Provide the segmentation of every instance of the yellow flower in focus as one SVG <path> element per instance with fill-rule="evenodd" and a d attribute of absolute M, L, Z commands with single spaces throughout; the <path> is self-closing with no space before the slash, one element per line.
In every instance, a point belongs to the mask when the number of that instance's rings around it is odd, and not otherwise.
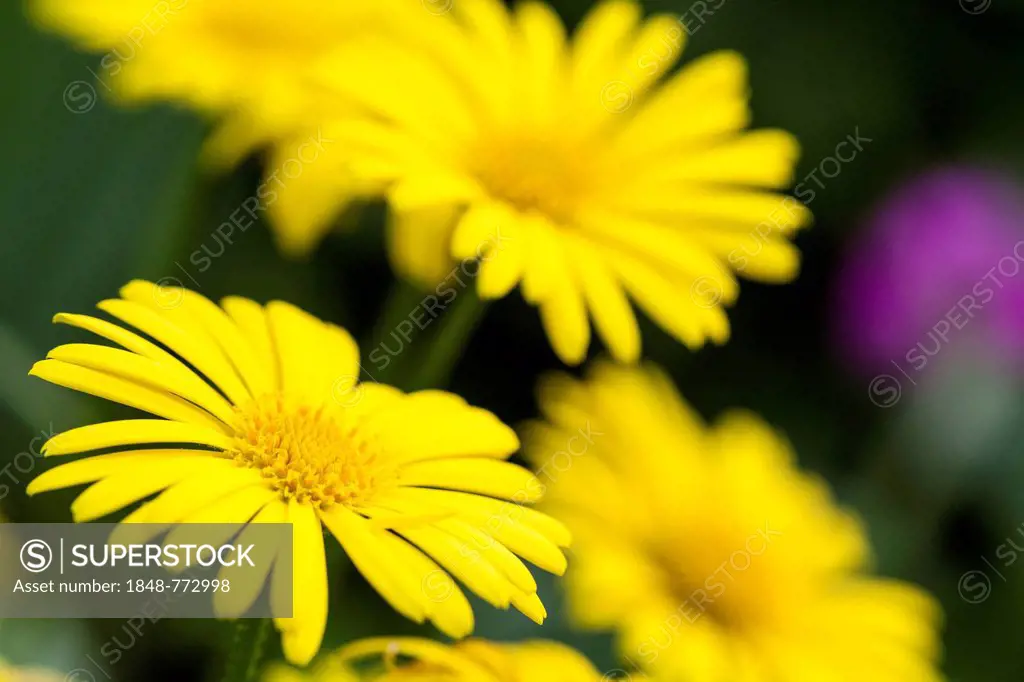
<path fill-rule="evenodd" d="M 0 659 L 0 682 L 67 682 L 68 678 L 63 674 L 50 669 L 38 667 L 18 667 L 8 664 L 2 659 Z"/>
<path fill-rule="evenodd" d="M 42 27 L 68 36 L 85 49 L 103 54 L 95 74 L 103 84 L 97 90 L 111 89 L 122 101 L 169 100 L 183 102 L 204 111 L 217 114 L 238 112 L 234 127 L 245 127 L 246 143 L 283 131 L 301 115 L 308 115 L 313 86 L 304 75 L 351 35 L 366 36 L 382 23 L 394 27 L 429 19 L 418 0 L 386 0 L 370 3 L 294 0 L 284 4 L 270 0 L 29 0 L 32 17 Z"/>
<path fill-rule="evenodd" d="M 601 675 L 582 654 L 561 643 L 537 640 L 510 644 L 478 640 L 467 640 L 451 646 L 419 638 L 371 638 L 347 645 L 306 673 L 281 666 L 272 667 L 263 678 L 263 682 L 611 682 L 613 678 Z M 641 678 L 633 676 L 634 682 L 643 682 Z"/>
<path fill-rule="evenodd" d="M 860 522 L 835 504 L 824 481 L 799 471 L 787 441 L 752 413 L 727 414 L 709 428 L 680 397 L 668 378 L 653 368 L 624 368 L 600 363 L 583 382 L 559 375 L 541 384 L 540 400 L 546 420 L 528 425 L 523 445 L 550 484 L 545 496 L 548 511 L 558 510 L 574 534 L 574 560 L 567 584 L 572 619 L 585 628 L 618 630 L 623 658 L 669 681 L 824 682 L 933 682 L 942 678 L 937 670 L 939 607 L 927 593 L 908 583 L 869 574 L 870 549 Z"/>
<path fill-rule="evenodd" d="M 357 346 L 347 332 L 280 301 L 263 306 L 244 298 L 228 297 L 219 306 L 192 291 L 135 281 L 121 289 L 121 298 L 100 302 L 97 307 L 117 322 L 76 314 L 58 314 L 54 321 L 90 331 L 113 345 L 71 344 L 55 348 L 30 371 L 44 380 L 147 412 L 157 417 L 100 423 L 61 433 L 45 443 L 44 455 L 61 456 L 114 448 L 114 453 L 87 457 L 44 472 L 28 486 L 31 494 L 90 483 L 70 507 L 76 521 L 95 520 L 146 499 L 123 523 L 292 523 L 294 550 L 293 619 L 276 619 L 288 660 L 305 665 L 319 650 L 328 614 L 328 587 L 322 526 L 337 538 L 355 566 L 394 608 L 417 623 L 429 620 L 449 636 L 462 637 L 473 631 L 473 610 L 452 576 L 499 609 L 514 606 L 538 623 L 546 617 L 531 574 L 519 557 L 557 574 L 564 573 L 569 535 L 560 523 L 523 505 L 536 501 L 542 487 L 529 472 L 504 460 L 519 447 L 515 433 L 486 410 L 471 407 L 455 395 L 433 390 L 406 394 L 385 385 L 356 383 L 360 368 Z M 225 618 L 245 612 L 252 603 L 228 596 L 214 604 Z"/>
<path fill-rule="evenodd" d="M 780 130 L 744 131 L 750 117 L 744 59 L 728 51 L 700 58 L 674 75 L 665 76 L 678 59 L 687 36 L 678 17 L 659 15 L 643 21 L 639 3 L 629 0 L 605 0 L 590 13 L 572 39 L 549 5 L 527 0 L 511 12 L 498 0 L 459 0 L 414 43 L 392 44 L 354 38 L 332 55 L 319 75 L 350 106 L 339 108 L 333 119 L 313 122 L 343 150 L 317 163 L 283 189 L 271 209 L 282 248 L 295 254 L 308 250 L 330 229 L 334 215 L 350 200 L 385 195 L 391 207 L 390 256 L 398 273 L 433 289 L 457 260 L 484 256 L 477 285 L 483 298 L 499 298 L 518 285 L 527 301 L 537 306 L 554 349 L 566 363 L 580 363 L 590 343 L 590 320 L 616 359 L 634 362 L 640 355 L 640 335 L 631 303 L 691 349 L 728 339 L 728 321 L 724 310 L 738 295 L 735 273 L 767 282 L 785 282 L 797 275 L 799 255 L 789 238 L 811 218 L 804 205 L 775 191 L 790 184 L 799 149 L 794 137 Z M 302 135 L 280 144 L 270 168 L 293 156 Z"/>

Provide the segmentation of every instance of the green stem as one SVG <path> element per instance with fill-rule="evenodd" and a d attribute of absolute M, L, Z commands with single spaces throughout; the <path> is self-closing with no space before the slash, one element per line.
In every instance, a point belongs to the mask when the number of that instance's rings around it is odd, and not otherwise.
<path fill-rule="evenodd" d="M 268 617 L 261 619 L 239 619 L 235 624 L 224 675 L 223 682 L 254 682 L 258 680 L 264 651 L 269 634 L 271 621 Z"/>
<path fill-rule="evenodd" d="M 374 349 L 381 350 L 382 344 L 389 343 L 394 346 L 391 336 L 393 332 L 422 302 L 424 293 L 413 285 L 401 279 L 397 279 L 391 288 L 369 342 L 359 345 L 364 358 L 373 355 Z M 399 358 L 392 358 L 392 362 L 380 369 L 371 366 L 367 372 L 373 380 L 383 383 L 392 383 L 392 377 L 395 376 Z"/>
<path fill-rule="evenodd" d="M 443 388 L 447 386 L 452 372 L 473 333 L 482 319 L 487 306 L 476 294 L 471 285 L 460 293 L 450 307 L 438 321 L 440 327 L 429 339 L 425 339 L 422 343 L 427 345 L 415 357 L 414 368 L 401 388 L 410 391 L 431 388 Z"/>
<path fill-rule="evenodd" d="M 256 632 L 254 640 L 253 652 L 248 664 L 246 682 L 257 680 L 261 671 L 261 667 L 268 640 L 272 630 L 270 618 L 261 618 L 256 626 Z"/>

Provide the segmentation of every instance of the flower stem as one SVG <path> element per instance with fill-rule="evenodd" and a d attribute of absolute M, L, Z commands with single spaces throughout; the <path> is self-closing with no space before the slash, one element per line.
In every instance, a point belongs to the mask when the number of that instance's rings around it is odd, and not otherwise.
<path fill-rule="evenodd" d="M 363 369 L 366 375 L 373 381 L 394 386 L 406 391 L 434 388 L 444 388 L 457 361 L 480 320 L 486 307 L 476 294 L 471 280 L 458 290 L 455 297 L 441 302 L 441 313 L 436 313 L 440 297 L 432 292 L 424 291 L 398 279 L 393 286 L 374 331 L 372 343 L 361 348 L 363 358 L 370 361 Z M 447 291 L 457 291 L 451 287 Z"/>
<path fill-rule="evenodd" d="M 412 371 L 401 387 L 408 391 L 446 387 L 454 368 L 487 309 L 486 303 L 481 301 L 472 286 L 462 291 L 438 321 L 439 328 L 430 338 L 423 341 L 426 345 L 417 356 Z"/>
<path fill-rule="evenodd" d="M 264 651 L 270 630 L 270 618 L 261 619 L 239 619 L 235 624 L 223 682 L 254 682 L 258 680 Z"/>
<path fill-rule="evenodd" d="M 411 284 L 401 279 L 397 279 L 391 288 L 369 342 L 360 345 L 362 357 L 372 359 L 368 366 L 364 366 L 364 371 L 372 380 L 391 385 L 401 366 L 400 357 L 390 357 L 390 362 L 379 368 L 372 360 L 384 353 L 384 357 L 392 356 L 392 347 L 398 347 L 392 336 L 401 323 L 409 318 L 412 313 L 422 302 L 424 293 Z"/>

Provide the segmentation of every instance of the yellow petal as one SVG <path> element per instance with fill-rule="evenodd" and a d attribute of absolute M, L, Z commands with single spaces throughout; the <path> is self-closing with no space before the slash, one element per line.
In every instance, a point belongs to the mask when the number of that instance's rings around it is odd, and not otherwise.
<path fill-rule="evenodd" d="M 224 423 L 188 402 L 168 393 L 94 370 L 56 360 L 44 360 L 35 363 L 29 374 L 58 385 L 119 403 L 169 419 L 212 429 L 228 434 L 230 430 Z"/>
<path fill-rule="evenodd" d="M 214 610 L 219 618 L 238 618 L 245 614 L 252 606 L 263 590 L 271 570 L 275 564 L 278 548 L 266 542 L 267 536 L 266 530 L 260 528 L 258 524 L 281 524 L 287 522 L 284 504 L 266 505 L 241 532 L 233 542 L 240 546 L 253 545 L 252 559 L 255 566 L 224 566 L 219 570 L 218 577 L 221 581 L 228 580 L 231 587 L 229 591 L 218 591 L 214 593 Z"/>
<path fill-rule="evenodd" d="M 280 498 L 278 494 L 265 485 L 258 485 L 240 489 L 196 510 L 182 519 L 181 525 L 172 529 L 165 540 L 166 544 L 185 544 L 195 541 L 196 529 L 202 525 L 205 541 L 210 544 L 221 544 L 229 540 L 234 533 L 233 526 L 249 522 L 263 507 Z"/>
<path fill-rule="evenodd" d="M 76 522 L 91 521 L 111 513 L 194 475 L 205 476 L 217 476 L 235 466 L 231 461 L 210 457 L 166 457 L 146 464 L 144 469 L 128 467 L 104 478 L 87 489 L 75 499 L 71 506 L 72 515 Z"/>
<path fill-rule="evenodd" d="M 481 197 L 482 191 L 479 185 L 469 177 L 461 175 L 417 174 L 398 181 L 388 192 L 388 201 L 393 210 L 403 213 L 415 211 L 420 209 L 462 205 Z"/>
<path fill-rule="evenodd" d="M 253 396 L 257 396 L 272 391 L 276 386 L 273 365 L 268 365 L 262 362 L 256 346 L 244 337 L 237 325 L 221 308 L 201 295 L 185 290 L 184 307 L 201 322 L 206 330 L 217 342 L 226 356 L 243 379 Z"/>
<path fill-rule="evenodd" d="M 745 127 L 749 121 L 747 71 L 744 59 L 735 52 L 721 51 L 698 58 L 678 72 L 645 99 L 642 106 L 634 107 L 632 116 L 610 144 L 623 161 L 650 158 L 659 154 L 704 144 Z"/>
<path fill-rule="evenodd" d="M 408 395 L 367 415 L 367 429 L 376 433 L 381 445 L 395 461 L 406 462 L 453 457 L 477 456 L 504 459 L 519 448 L 519 442 L 515 432 L 488 411 L 449 400 L 454 396 L 437 392 L 424 391 Z"/>
<path fill-rule="evenodd" d="M 572 100 L 589 105 L 580 112 L 585 118 L 578 122 L 585 123 L 590 119 L 606 115 L 606 111 L 599 106 L 601 93 L 609 80 L 608 74 L 615 72 L 639 21 L 641 13 L 639 4 L 630 0 L 606 0 L 589 12 L 574 35 L 570 71 Z"/>
<path fill-rule="evenodd" d="M 734 230 L 724 230 L 708 227 L 693 231 L 694 238 L 705 244 L 726 261 L 733 270 L 743 277 L 771 283 L 785 283 L 793 280 L 799 272 L 801 257 L 798 249 L 779 235 L 778 231 L 770 225 L 761 224 L 740 237 Z"/>
<path fill-rule="evenodd" d="M 84 315 L 60 313 L 53 318 L 54 323 L 60 323 L 84 329 L 116 343 L 133 352 L 151 359 L 169 367 L 176 365 L 185 368 L 175 357 L 158 346 L 130 331 L 104 320 Z"/>
<path fill-rule="evenodd" d="M 286 660 L 297 665 L 307 665 L 319 651 L 326 627 L 328 607 L 328 584 L 325 553 L 321 523 L 310 505 L 298 503 L 291 499 L 288 504 L 288 518 L 293 526 L 293 618 L 285 625 L 277 621 L 282 633 L 282 646 Z"/>
<path fill-rule="evenodd" d="M 562 361 L 572 365 L 579 364 L 585 357 L 590 338 L 590 330 L 585 303 L 577 275 L 569 265 L 574 255 L 568 250 L 572 244 L 558 234 L 545 245 L 551 250 L 550 270 L 545 274 L 549 285 L 539 306 L 542 323 L 554 350 Z"/>
<path fill-rule="evenodd" d="M 460 208 L 453 204 L 408 208 L 392 205 L 388 220 L 387 235 L 388 252 L 392 266 L 397 275 L 427 289 L 434 290 L 453 269 L 454 262 L 449 253 L 449 245 Z"/>
<path fill-rule="evenodd" d="M 513 503 L 466 493 L 418 488 L 404 488 L 392 494 L 395 498 L 426 504 L 435 509 L 448 509 L 458 511 L 461 518 L 488 534 L 519 556 L 547 571 L 560 575 L 564 573 L 567 565 L 566 558 L 556 543 L 567 545 L 570 538 L 567 530 L 555 520 L 535 510 Z"/>
<path fill-rule="evenodd" d="M 219 467 L 215 476 L 201 477 L 197 476 L 188 478 L 169 487 L 153 500 L 144 504 L 131 514 L 131 523 L 178 523 L 214 503 L 232 494 L 241 489 L 259 485 L 262 481 L 258 472 L 252 469 L 236 467 Z"/>
<path fill-rule="evenodd" d="M 416 462 L 404 465 L 399 472 L 400 483 L 404 486 L 422 486 L 467 491 L 520 502 L 533 502 L 541 497 L 543 486 L 529 471 L 515 464 L 503 461 L 481 458 L 451 458 Z"/>
<path fill-rule="evenodd" d="M 324 154 L 313 163 L 301 164 L 298 160 L 298 150 L 301 142 L 285 142 L 274 148 L 270 156 L 267 175 L 257 191 L 258 209 L 267 211 L 277 244 L 286 255 L 293 257 L 304 257 L 326 236 L 333 226 L 335 217 L 356 198 L 345 168 L 345 158 L 340 154 Z M 292 177 L 285 176 L 286 169 Z"/>
<path fill-rule="evenodd" d="M 502 3 L 491 0 L 467 0 L 454 9 L 470 34 L 472 51 L 474 58 L 479 58 L 487 68 L 493 94 L 491 103 L 496 115 L 508 115 L 509 93 L 500 85 L 509 83 L 513 67 L 513 28 L 508 11 Z"/>
<path fill-rule="evenodd" d="M 547 616 L 547 611 L 536 592 L 515 592 L 512 598 L 512 604 L 521 612 L 539 625 L 543 624 Z"/>
<path fill-rule="evenodd" d="M 519 34 L 517 63 L 521 69 L 517 81 L 520 91 L 517 98 L 521 106 L 521 115 L 527 120 L 551 123 L 560 112 L 552 107 L 566 86 L 566 58 L 567 54 L 565 28 L 556 12 L 545 3 L 533 1 L 519 3 L 515 9 L 515 19 Z"/>
<path fill-rule="evenodd" d="M 575 256 L 573 265 L 577 272 L 586 303 L 598 331 L 613 356 L 621 362 L 633 363 L 639 359 L 641 345 L 639 325 L 621 284 L 617 281 L 609 268 L 605 265 L 602 255 L 582 239 L 577 239 L 572 249 Z"/>
<path fill-rule="evenodd" d="M 480 597 L 497 608 L 507 608 L 511 602 L 513 588 L 505 576 L 481 554 L 473 551 L 472 546 L 454 536 L 435 528 L 422 527 L 397 529 L 396 532 L 418 547 Z"/>
<path fill-rule="evenodd" d="M 558 270 L 566 266 L 561 258 L 558 241 L 562 238 L 557 228 L 549 221 L 536 214 L 522 220 L 519 230 L 524 240 L 524 252 L 522 293 L 525 300 L 535 304 L 548 297 L 550 292 L 558 280 Z"/>
<path fill-rule="evenodd" d="M 570 365 L 577 365 L 583 361 L 589 344 L 590 331 L 585 304 L 579 284 L 565 271 L 546 299 L 540 302 L 539 308 L 544 328 L 555 352 L 562 361 Z"/>
<path fill-rule="evenodd" d="M 482 530 L 462 520 L 452 518 L 440 520 L 437 525 L 456 536 L 474 550 L 480 552 L 492 564 L 501 571 L 512 584 L 518 589 L 528 593 L 535 593 L 538 585 L 529 570 L 521 560 L 507 548 Z"/>
<path fill-rule="evenodd" d="M 753 231 L 762 224 L 781 234 L 788 235 L 812 223 L 812 215 L 805 205 L 790 197 L 759 190 L 691 186 L 678 188 L 670 194 L 650 185 L 634 185 L 617 194 L 614 200 L 623 210 L 647 217 L 654 223 L 671 224 L 685 221 L 700 224 L 720 224 L 722 229 L 731 229 L 741 233 Z"/>
<path fill-rule="evenodd" d="M 667 72 L 676 64 L 687 42 L 687 35 L 683 19 L 675 15 L 660 14 L 647 19 L 637 32 L 632 43 L 617 69 L 616 78 L 629 88 L 634 99 L 640 99 Z"/>
<path fill-rule="evenodd" d="M 235 405 L 244 404 L 250 399 L 251 395 L 227 360 L 217 347 L 204 344 L 201 339 L 196 339 L 165 316 L 139 303 L 122 299 L 101 301 L 96 307 L 147 334 L 178 354 L 202 373 L 227 395 L 228 399 Z"/>
<path fill-rule="evenodd" d="M 335 655 L 337 659 L 350 664 L 365 658 L 384 656 L 386 661 L 389 656 L 399 655 L 423 662 L 431 670 L 450 671 L 456 675 L 454 679 L 478 682 L 492 682 L 496 680 L 493 670 L 464 654 L 461 650 L 448 645 L 421 638 L 401 637 L 389 637 L 385 638 L 364 638 L 351 643 L 338 650 Z M 446 675 L 444 679 L 453 679 Z"/>
<path fill-rule="evenodd" d="M 499 236 L 508 234 L 516 220 L 511 211 L 505 206 L 497 202 L 479 202 L 469 207 L 458 222 L 453 233 L 451 248 L 451 255 L 457 259 L 471 259 L 484 257 L 495 245 L 500 243 Z"/>
<path fill-rule="evenodd" d="M 302 310 L 288 303 L 274 301 L 267 305 L 267 314 L 276 350 L 280 361 L 283 386 L 286 391 L 305 396 L 316 403 L 334 400 L 337 387 L 342 384 L 349 388 L 357 381 L 360 372 L 357 346 L 349 334 L 339 327 L 326 324 Z"/>
<path fill-rule="evenodd" d="M 688 286 L 676 286 L 646 265 L 621 255 L 614 265 L 627 290 L 645 312 L 657 323 L 693 350 L 702 347 L 707 338 L 722 344 L 728 337 L 728 320 L 721 308 L 727 276 L 720 273 L 709 274 L 692 280 Z"/>
<path fill-rule="evenodd" d="M 670 157 L 654 157 L 651 167 L 638 174 L 637 182 L 670 184 L 675 183 L 736 185 L 747 185 L 771 188 L 782 188 L 792 183 L 800 149 L 796 138 L 787 132 L 779 130 L 756 130 L 718 144 L 712 144 L 706 149 L 693 150 L 684 155 L 674 155 Z"/>
<path fill-rule="evenodd" d="M 233 112 L 228 116 L 224 117 L 207 137 L 203 144 L 200 156 L 200 165 L 215 171 L 228 171 L 241 163 L 247 155 L 282 132 L 274 126 L 269 126 L 266 118 L 246 112 Z"/>
<path fill-rule="evenodd" d="M 472 632 L 474 625 L 474 617 L 471 605 L 463 592 L 447 572 L 419 550 L 404 540 L 389 533 L 383 533 L 385 548 L 394 558 L 395 564 L 406 568 L 409 574 L 418 579 L 420 592 L 424 597 L 429 619 L 447 636 L 458 639 L 468 636 Z"/>
<path fill-rule="evenodd" d="M 48 358 L 95 370 L 102 373 L 119 377 L 142 386 L 177 395 L 205 409 L 229 427 L 235 420 L 234 409 L 209 386 L 201 382 L 184 381 L 179 373 L 148 358 L 123 350 L 90 344 L 66 344 L 53 349 L 47 354 Z"/>
<path fill-rule="evenodd" d="M 309 682 L 309 674 L 305 671 L 295 668 L 290 667 L 280 663 L 272 663 L 267 668 L 262 677 L 262 682 Z M 337 682 L 352 682 L 352 678 L 344 677 L 340 671 L 337 675 Z"/>
<path fill-rule="evenodd" d="M 138 419 L 97 423 L 66 431 L 51 438 L 43 446 L 42 451 L 45 456 L 65 455 L 122 446 L 164 443 L 174 443 L 204 445 L 221 450 L 227 450 L 233 448 L 233 439 L 223 432 L 186 423 L 153 419 Z"/>
<path fill-rule="evenodd" d="M 409 580 L 411 576 L 403 565 L 396 563 L 394 555 L 385 544 L 384 536 L 386 532 L 374 528 L 368 521 L 340 504 L 320 512 L 320 518 L 342 545 L 354 565 L 373 587 L 397 610 L 412 621 L 421 622 L 426 618 L 427 609 L 421 585 Z"/>
<path fill-rule="evenodd" d="M 738 284 L 718 258 L 699 241 L 691 238 L 686 231 L 665 220 L 658 221 L 621 214 L 594 210 L 585 212 L 580 221 L 586 226 L 586 237 L 609 266 L 613 267 L 618 253 L 628 256 L 642 259 L 663 273 L 666 277 L 691 280 L 708 275 L 717 275 L 720 282 L 720 294 L 722 302 L 728 304 L 734 302 L 739 292 Z"/>
<path fill-rule="evenodd" d="M 87 330 L 120 345 L 128 350 L 156 361 L 169 370 L 177 373 L 180 381 L 189 383 L 192 391 L 204 393 L 208 400 L 220 397 L 208 384 L 177 358 L 156 345 L 132 332 L 104 320 L 88 316 L 60 313 L 54 317 L 54 323 L 61 323 Z"/>
<path fill-rule="evenodd" d="M 128 469 L 138 469 L 169 457 L 208 457 L 205 453 L 194 451 L 150 450 L 114 453 L 90 457 L 57 466 L 37 476 L 27 487 L 27 494 L 31 495 L 69 487 L 95 481 Z"/>
<path fill-rule="evenodd" d="M 519 228 L 518 221 L 509 220 L 505 229 L 500 232 L 500 238 L 496 239 L 493 248 L 488 249 L 482 257 L 477 282 L 477 290 L 481 298 L 492 299 L 503 297 L 516 286 L 522 277 L 526 255 L 529 245 L 525 243 L 525 231 Z"/>

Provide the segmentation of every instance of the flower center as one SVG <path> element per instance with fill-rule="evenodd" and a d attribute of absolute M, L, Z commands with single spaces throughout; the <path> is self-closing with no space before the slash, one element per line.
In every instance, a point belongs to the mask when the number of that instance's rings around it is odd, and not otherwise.
<path fill-rule="evenodd" d="M 666 583 L 674 598 L 681 605 L 679 613 L 692 623 L 701 618 L 710 618 L 720 626 L 735 632 L 742 631 L 771 617 L 776 596 L 781 588 L 771 577 L 770 545 L 772 538 L 764 533 L 755 531 L 746 537 L 723 530 L 721 535 L 712 531 L 702 537 L 690 537 L 684 542 L 667 543 L 652 550 L 663 569 Z M 723 538 L 733 538 L 736 542 L 723 542 Z"/>
<path fill-rule="evenodd" d="M 238 410 L 239 420 L 235 436 L 235 448 L 231 452 L 236 462 L 255 469 L 285 498 L 310 503 L 322 508 L 337 504 L 353 505 L 366 502 L 373 493 L 396 479 L 396 471 L 385 462 L 375 442 L 360 431 L 358 422 L 340 408 L 327 404 L 314 407 L 279 394 L 267 394 Z"/>
<path fill-rule="evenodd" d="M 593 170 L 590 160 L 562 136 L 548 136 L 522 132 L 488 139 L 474 150 L 470 163 L 472 172 L 492 195 L 507 202 L 523 213 L 539 212 L 561 225 L 571 224 L 578 204 L 592 184 Z"/>

